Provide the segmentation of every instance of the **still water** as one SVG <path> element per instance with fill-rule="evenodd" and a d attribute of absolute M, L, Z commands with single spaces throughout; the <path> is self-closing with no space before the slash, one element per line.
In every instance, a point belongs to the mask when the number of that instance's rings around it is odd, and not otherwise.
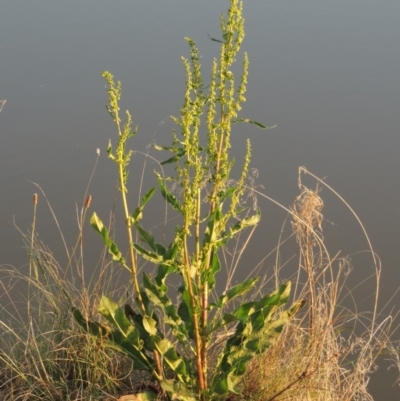
<path fill-rule="evenodd" d="M 126 0 L 106 1 L 0 0 L 0 100 L 6 100 L 0 115 L 0 171 L 1 197 L 0 263 L 21 266 L 27 262 L 20 235 L 14 227 L 14 221 L 23 230 L 29 229 L 32 217 L 32 194 L 39 190 L 32 182 L 38 183 L 45 191 L 68 241 L 76 235 L 75 203 L 80 206 L 99 148 L 103 151 L 90 189 L 93 199 L 93 209 L 105 217 L 113 204 L 114 167 L 107 159 L 104 151 L 114 131 L 104 107 L 108 99 L 100 72 L 110 70 L 123 84 L 123 107 L 130 109 L 139 128 L 135 148 L 145 151 L 149 143 L 169 144 L 172 126 L 167 116 L 178 114 L 185 80 L 180 57 L 189 54 L 184 36 L 195 38 L 200 48 L 206 73 L 212 56 L 217 56 L 218 46 L 206 36 L 219 37 L 219 14 L 227 9 L 228 1 L 208 2 L 176 0 L 139 2 Z M 392 296 L 399 286 L 400 194 L 400 135 L 400 2 L 395 0 L 277 1 L 253 0 L 244 2 L 247 35 L 243 46 L 250 56 L 250 77 L 244 116 L 278 128 L 265 132 L 244 125 L 235 135 L 234 147 L 239 150 L 248 136 L 253 143 L 253 166 L 259 170 L 258 182 L 269 196 L 288 206 L 297 194 L 297 171 L 299 166 L 305 166 L 316 175 L 322 177 L 351 204 L 365 225 L 373 245 L 382 262 L 382 308 L 390 299 L 390 307 L 397 311 L 400 301 L 400 295 Z M 321 194 L 325 201 L 326 237 L 333 253 L 350 254 L 354 266 L 349 285 L 355 285 L 372 273 L 371 257 L 366 256 L 367 242 L 351 213 L 325 189 Z M 266 244 L 276 244 L 285 212 L 262 200 L 263 222 L 251 253 L 254 264 L 265 254 Z M 371 390 L 377 400 L 399 400 L 400 390 L 394 383 L 397 374 L 383 366 L 371 381 Z M 51 246 L 55 253 L 63 251 L 56 227 L 43 200 L 38 209 L 38 230 L 43 241 Z M 149 164 L 149 177 L 156 166 Z M 142 159 L 137 161 L 139 170 L 143 164 Z"/>

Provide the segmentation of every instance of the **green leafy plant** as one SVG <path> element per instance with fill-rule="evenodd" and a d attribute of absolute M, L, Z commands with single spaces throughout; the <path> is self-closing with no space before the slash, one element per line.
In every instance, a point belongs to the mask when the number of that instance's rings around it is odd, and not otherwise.
<path fill-rule="evenodd" d="M 244 229 L 257 225 L 260 219 L 260 210 L 253 211 L 244 204 L 246 185 L 251 155 L 251 146 L 248 140 L 240 176 L 235 181 L 231 176 L 234 161 L 230 155 L 232 124 L 246 122 L 265 128 L 262 124 L 237 116 L 245 99 L 248 74 L 248 56 L 244 54 L 242 75 L 237 83 L 231 68 L 239 52 L 244 36 L 244 20 L 242 14 L 242 1 L 231 0 L 227 16 L 221 16 L 222 39 L 211 39 L 221 44 L 220 57 L 213 60 L 209 86 L 205 86 L 202 77 L 199 52 L 194 40 L 187 38 L 190 49 L 190 59 L 182 59 L 186 74 L 186 87 L 179 117 L 171 117 L 178 128 L 174 133 L 171 147 L 155 145 L 156 150 L 172 152 L 172 156 L 160 164 L 173 164 L 176 174 L 167 178 L 157 173 L 158 186 L 164 199 L 180 217 L 181 223 L 175 227 L 175 239 L 167 246 L 158 243 L 152 234 L 141 225 L 141 217 L 145 206 L 155 193 L 155 188 L 150 189 L 133 212 L 128 210 L 127 189 L 128 168 L 133 151 L 127 150 L 127 141 L 138 131 L 132 129 L 131 113 L 126 112 L 126 120 L 122 127 L 119 105 L 121 94 L 121 82 L 116 83 L 109 72 L 102 73 L 108 84 L 109 102 L 108 111 L 117 127 L 118 143 L 115 152 L 109 144 L 108 155 L 117 164 L 129 251 L 129 261 L 124 257 L 100 218 L 94 213 L 90 221 L 92 226 L 101 236 L 111 257 L 131 273 L 136 304 L 135 308 L 119 305 L 105 296 L 100 301 L 99 311 L 108 323 L 88 320 L 78 309 L 73 308 L 74 317 L 83 328 L 102 340 L 102 344 L 128 356 L 133 360 L 135 369 L 149 371 L 170 400 L 201 400 L 216 399 L 240 391 L 239 385 L 248 362 L 271 346 L 288 321 L 303 306 L 303 301 L 295 302 L 288 310 L 281 309 L 289 300 L 291 283 L 287 281 L 272 293 L 250 302 L 245 302 L 243 296 L 256 287 L 258 278 L 251 278 L 231 288 L 220 296 L 215 296 L 217 279 L 221 266 L 219 255 L 222 249 Z M 232 328 L 216 360 L 210 360 L 210 346 L 216 334 L 228 327 Z M 154 279 L 144 272 L 141 282 L 138 273 L 138 255 L 151 262 L 158 268 Z M 173 302 L 168 282 L 170 275 L 179 281 L 177 304 Z M 140 240 L 134 242 L 134 229 Z M 231 301 L 241 299 L 239 306 Z M 209 302 L 212 295 L 215 302 Z"/>

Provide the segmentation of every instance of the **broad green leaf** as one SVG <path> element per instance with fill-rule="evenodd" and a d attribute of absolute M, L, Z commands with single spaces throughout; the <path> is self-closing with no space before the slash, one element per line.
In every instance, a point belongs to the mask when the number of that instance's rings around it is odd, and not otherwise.
<path fill-rule="evenodd" d="M 111 160 L 115 161 L 115 157 L 112 152 L 112 148 L 111 141 L 110 139 L 109 142 L 107 149 L 107 152 L 108 156 Z"/>
<path fill-rule="evenodd" d="M 113 330 L 109 327 L 99 324 L 100 323 L 85 320 L 79 310 L 72 308 L 73 315 L 76 320 L 85 331 L 97 338 L 102 340 L 101 344 L 106 347 L 114 350 L 128 356 L 133 361 L 135 369 L 142 370 L 153 371 L 154 361 L 142 353 L 139 337 L 134 335 L 135 333 L 130 334 L 129 338 L 118 329 Z"/>
<path fill-rule="evenodd" d="M 145 259 L 150 261 L 155 264 L 158 264 L 163 262 L 163 258 L 162 255 L 159 255 L 153 252 L 151 252 L 140 246 L 139 244 L 135 243 L 133 245 L 134 247 Z"/>
<path fill-rule="evenodd" d="M 111 333 L 108 341 L 103 343 L 106 347 L 112 349 L 125 355 L 129 357 L 133 361 L 134 365 L 134 369 L 142 370 L 146 370 L 152 373 L 155 371 L 155 364 L 153 360 L 142 351 L 142 348 L 135 345 L 123 336 L 119 330 L 115 330 Z"/>
<path fill-rule="evenodd" d="M 236 310 L 230 313 L 224 315 L 224 321 L 230 322 L 236 319 L 243 322 L 247 322 L 252 314 L 258 311 L 263 308 L 268 306 L 277 308 L 287 302 L 290 293 L 290 289 L 291 283 L 287 282 L 278 289 L 271 294 L 266 295 L 257 302 L 253 301 L 240 305 Z"/>
<path fill-rule="evenodd" d="M 190 295 L 187 289 L 181 287 L 180 289 L 182 300 L 178 308 L 178 314 L 181 319 L 184 323 L 186 330 L 189 334 L 189 338 L 193 340 L 195 337 L 194 335 L 193 316 L 192 308 L 191 304 Z"/>
<path fill-rule="evenodd" d="M 222 191 L 218 193 L 218 198 L 222 201 L 220 202 L 224 202 L 227 198 L 231 198 L 235 192 L 236 192 L 238 188 L 234 186 L 228 188 L 224 191 Z"/>
<path fill-rule="evenodd" d="M 130 315 L 129 318 L 135 328 L 137 332 L 140 343 L 140 347 L 152 352 L 155 350 L 155 347 L 153 339 L 154 335 L 150 335 L 146 329 L 144 323 L 144 318 L 142 314 L 136 314 Z M 157 330 L 155 335 L 163 336 L 158 330 Z M 158 322 L 155 315 L 153 315 L 154 320 L 158 325 Z M 146 313 L 152 313 L 152 311 L 146 311 Z M 143 291 L 142 294 L 143 296 Z"/>
<path fill-rule="evenodd" d="M 247 321 L 250 313 L 254 311 L 254 307 L 255 301 L 250 302 L 240 305 L 235 311 L 224 314 L 223 320 L 225 323 L 229 323 L 237 320 L 245 322 Z"/>
<path fill-rule="evenodd" d="M 145 206 L 150 199 L 151 199 L 154 194 L 157 188 L 153 187 L 142 197 L 141 201 L 141 205 Z"/>
<path fill-rule="evenodd" d="M 153 315 L 154 311 L 154 306 L 148 295 L 144 289 L 142 288 L 141 287 L 140 292 L 143 304 L 145 308 L 145 315 L 154 316 L 155 319 L 158 323 L 158 319 L 156 315 L 155 314 Z M 140 309 L 141 307 L 140 302 L 136 297 L 136 301 L 139 307 Z"/>
<path fill-rule="evenodd" d="M 195 393 L 188 389 L 184 384 L 177 381 L 171 380 L 161 380 L 160 384 L 164 391 L 167 393 L 170 400 L 179 401 L 199 401 L 199 400 Z"/>
<path fill-rule="evenodd" d="M 291 286 L 291 282 L 289 281 L 280 286 L 279 289 L 274 292 L 270 295 L 266 296 L 254 304 L 255 310 L 256 310 L 272 305 L 272 306 L 279 307 L 287 302 L 289 298 L 290 294 Z"/>
<path fill-rule="evenodd" d="M 257 126 L 262 129 L 272 129 L 278 126 L 277 125 L 277 124 L 273 126 L 269 127 L 266 126 L 256 121 L 255 121 L 248 119 L 240 118 L 242 119 L 236 119 L 231 121 L 234 123 L 248 123 L 253 124 Z"/>
<path fill-rule="evenodd" d="M 148 244 L 152 249 L 154 251 L 159 255 L 164 255 L 166 251 L 164 247 L 160 244 L 156 243 L 154 237 L 144 229 L 138 224 L 135 225 L 140 235 L 141 240 Z"/>
<path fill-rule="evenodd" d="M 288 319 L 292 318 L 295 315 L 303 308 L 306 303 L 307 302 L 303 299 L 301 299 L 296 301 L 295 301 L 289 309 L 281 312 L 281 316 L 283 317 L 283 316 L 287 318 Z"/>
<path fill-rule="evenodd" d="M 160 163 L 162 165 L 174 163 L 178 161 L 182 158 L 183 155 L 176 155 Z"/>
<path fill-rule="evenodd" d="M 161 307 L 164 312 L 175 321 L 181 321 L 176 311 L 175 306 L 167 295 L 166 292 L 167 288 L 165 285 L 165 289 L 163 289 L 157 285 L 151 282 L 150 277 L 144 272 L 143 279 L 143 284 L 145 288 L 145 292 L 148 294 L 149 298 L 155 306 Z"/>
<path fill-rule="evenodd" d="M 244 219 L 238 222 L 232 227 L 230 228 L 229 232 L 224 233 L 218 241 L 220 246 L 225 244 L 238 233 L 242 230 L 249 227 L 257 225 L 260 221 L 261 215 L 260 209 L 258 209 L 256 213 L 252 216 Z"/>
<path fill-rule="evenodd" d="M 248 292 L 251 288 L 253 288 L 259 279 L 256 276 L 255 278 L 251 278 L 242 283 L 239 284 L 230 289 L 225 295 L 220 296 L 218 301 L 212 305 L 216 306 L 220 308 L 226 305 L 228 302 L 236 297 L 241 296 Z"/>
<path fill-rule="evenodd" d="M 158 182 L 160 187 L 161 193 L 165 200 L 171 205 L 173 209 L 179 211 L 180 213 L 184 213 L 183 212 L 182 206 L 176 197 L 169 191 L 167 189 L 163 182 L 163 181 L 160 175 L 156 173 L 158 178 Z"/>
<path fill-rule="evenodd" d="M 103 316 L 127 338 L 134 340 L 139 341 L 137 332 L 135 328 L 128 319 L 123 309 L 118 306 L 115 302 L 104 296 L 102 296 L 99 305 L 98 312 Z"/>
<path fill-rule="evenodd" d="M 235 332 L 227 341 L 218 361 L 216 370 L 217 374 L 213 379 L 213 388 L 215 392 L 222 395 L 228 392 L 236 391 L 235 387 L 239 382 L 241 377 L 244 373 L 247 362 L 256 355 L 263 352 L 274 343 L 276 339 L 280 334 L 283 328 L 294 314 L 298 312 L 304 303 L 303 301 L 298 301 L 288 310 L 279 312 L 279 308 L 288 301 L 290 290 L 290 281 L 281 286 L 274 292 L 263 297 L 261 300 L 244 304 L 231 313 L 224 316 L 224 322 L 230 321 L 239 320 Z"/>
<path fill-rule="evenodd" d="M 149 316 L 144 316 L 143 319 L 143 325 L 146 331 L 152 336 L 153 336 L 157 334 L 157 323 L 154 319 Z"/>
<path fill-rule="evenodd" d="M 175 306 L 167 294 L 168 288 L 165 283 L 165 278 L 168 273 L 176 271 L 176 267 L 173 266 L 159 265 L 158 272 L 155 283 L 151 281 L 150 277 L 144 273 L 143 280 L 144 292 L 153 305 L 159 307 L 165 315 L 164 318 L 164 322 L 170 326 L 174 335 L 180 343 L 187 345 L 188 339 L 188 334 L 184 323 L 178 313 Z"/>
<path fill-rule="evenodd" d="M 215 209 L 211 215 L 210 215 L 206 230 L 205 230 L 203 243 L 203 247 L 214 244 L 217 242 L 217 238 L 216 229 L 218 224 L 222 217 L 222 214 L 219 207 L 218 204 L 215 208 Z"/>
<path fill-rule="evenodd" d="M 111 331 L 110 327 L 106 327 L 97 322 L 88 321 L 86 320 L 78 309 L 72 306 L 71 310 L 75 319 L 80 326 L 86 331 L 94 336 L 99 338 L 107 336 Z"/>
<path fill-rule="evenodd" d="M 220 270 L 220 262 L 217 254 L 214 248 L 211 252 L 211 259 L 209 264 L 206 269 L 204 267 L 201 273 L 201 281 L 204 285 L 204 283 L 208 283 L 209 289 L 211 290 L 214 288 L 216 280 L 215 276 Z"/>
<path fill-rule="evenodd" d="M 163 257 L 164 263 L 168 265 L 169 266 L 175 266 L 176 268 L 176 264 L 175 262 L 176 256 L 178 249 L 178 245 L 176 242 L 172 242 L 165 251 L 165 252 L 163 255 Z M 167 274 L 173 273 L 172 272 L 171 270 L 170 270 L 167 271 L 171 272 Z"/>
<path fill-rule="evenodd" d="M 129 267 L 126 264 L 125 260 L 122 255 L 117 246 L 111 239 L 109 235 L 108 231 L 101 220 L 94 212 L 90 220 L 91 226 L 98 232 L 103 239 L 109 253 L 112 257 L 113 260 L 118 262 L 130 271 Z"/>
<path fill-rule="evenodd" d="M 182 148 L 176 148 L 175 155 L 172 157 L 160 163 L 163 165 L 178 162 L 186 153 L 184 149 Z"/>
<path fill-rule="evenodd" d="M 165 293 L 168 289 L 168 288 L 165 282 L 167 276 L 177 271 L 179 267 L 175 264 L 160 264 L 158 267 L 157 274 L 155 278 L 155 281 L 161 290 Z M 170 255 L 167 256 L 171 256 L 175 255 L 176 251 L 176 246 L 174 246 L 174 252 Z M 166 254 L 169 254 L 170 246 L 167 250 Z"/>
<path fill-rule="evenodd" d="M 153 145 L 155 149 L 159 150 L 159 151 L 163 150 L 167 150 L 173 153 L 175 155 L 169 159 L 162 162 L 161 165 L 163 165 L 179 161 L 185 154 L 186 153 L 184 149 L 184 148 L 173 146 L 165 146 Z"/>
<path fill-rule="evenodd" d="M 140 206 L 137 207 L 130 217 L 130 224 L 132 225 L 134 224 L 142 218 L 142 213 L 145 206 L 155 193 L 156 189 L 157 188 L 153 187 L 142 197 Z"/>
<path fill-rule="evenodd" d="M 151 351 L 155 348 L 151 346 L 150 338 L 151 334 L 157 334 L 156 321 L 148 316 L 143 317 L 142 315 L 138 315 L 132 316 L 132 320 L 129 320 L 124 311 L 115 303 L 106 297 L 103 296 L 100 301 L 99 312 L 110 322 L 116 327 L 121 339 L 126 338 L 124 339 L 138 350 L 139 350 L 144 346 Z M 114 342 L 121 345 L 122 340 Z"/>
<path fill-rule="evenodd" d="M 160 151 L 165 150 L 167 150 L 173 153 L 177 153 L 178 152 L 178 148 L 174 146 L 163 146 L 155 144 L 152 144 L 152 145 L 155 149 Z"/>
<path fill-rule="evenodd" d="M 211 38 L 209 34 L 208 36 L 211 41 L 212 41 L 223 44 L 226 42 L 223 41 L 212 37 Z"/>
<path fill-rule="evenodd" d="M 259 223 L 261 216 L 261 210 L 259 209 L 258 208 L 256 214 L 244 219 L 240 222 L 241 226 L 246 227 L 248 227 L 256 225 Z"/>

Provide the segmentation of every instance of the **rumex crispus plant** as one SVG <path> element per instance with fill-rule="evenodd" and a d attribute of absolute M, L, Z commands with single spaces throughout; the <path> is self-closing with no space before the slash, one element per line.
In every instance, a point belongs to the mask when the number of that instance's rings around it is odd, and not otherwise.
<path fill-rule="evenodd" d="M 228 16 L 221 16 L 222 40 L 211 39 L 221 44 L 220 57 L 213 60 L 210 82 L 206 90 L 202 77 L 199 53 L 194 41 L 187 38 L 190 49 L 190 59 L 183 59 L 186 76 L 186 89 L 179 117 L 171 117 L 179 129 L 173 135 L 172 146 L 154 146 L 159 150 L 168 150 L 173 156 L 160 164 L 174 164 L 175 175 L 166 178 L 157 173 L 158 187 L 166 202 L 180 215 L 181 223 L 175 227 L 175 239 L 167 246 L 160 244 L 140 223 L 144 207 L 156 191 L 151 188 L 142 199 L 141 204 L 132 212 L 128 211 L 127 186 L 128 166 L 133 152 L 126 150 L 127 140 L 135 134 L 130 113 L 126 111 L 126 122 L 122 127 L 119 112 L 121 83 L 115 83 L 109 71 L 103 74 L 107 82 L 109 97 L 108 111 L 116 125 L 118 133 L 118 144 L 114 153 L 109 144 L 108 154 L 118 167 L 120 188 L 129 246 L 129 261 L 124 258 L 99 217 L 94 213 L 90 223 L 102 237 L 110 255 L 131 273 L 136 304 L 135 308 L 126 305 L 125 309 L 105 296 L 101 300 L 99 312 L 113 326 L 86 320 L 77 309 L 73 310 L 74 316 L 85 329 L 102 340 L 104 344 L 131 357 L 136 369 L 147 370 L 156 378 L 167 397 L 172 400 L 208 400 L 220 398 L 240 391 L 238 385 L 245 371 L 247 362 L 270 346 L 288 321 L 303 305 L 302 301 L 296 302 L 290 309 L 282 310 L 289 298 L 291 282 L 286 282 L 275 291 L 259 299 L 226 308 L 234 298 L 242 297 L 256 285 L 258 279 L 254 277 L 234 286 L 210 303 L 210 295 L 215 293 L 217 277 L 221 265 L 219 257 L 220 250 L 241 231 L 257 224 L 260 218 L 259 209 L 252 214 L 243 204 L 252 146 L 248 140 L 240 177 L 234 181 L 231 177 L 233 160 L 230 156 L 232 124 L 246 122 L 265 128 L 262 124 L 238 117 L 246 90 L 249 59 L 244 53 L 243 70 L 238 84 L 231 69 L 239 52 L 244 36 L 244 24 L 241 1 L 231 0 Z M 228 326 L 233 327 L 232 334 L 228 336 L 218 358 L 210 370 L 209 348 L 215 334 Z M 142 282 L 138 276 L 137 259 L 139 255 L 158 267 L 154 279 L 144 272 Z M 178 289 L 178 303 L 174 304 L 167 282 L 170 275 L 180 282 Z M 141 395 L 142 399 L 150 399 L 154 396 L 148 392 Z M 140 242 L 134 242 L 134 229 L 139 234 Z M 180 190 L 173 194 L 171 183 Z M 170 330 L 169 335 L 163 328 L 167 326 Z"/>

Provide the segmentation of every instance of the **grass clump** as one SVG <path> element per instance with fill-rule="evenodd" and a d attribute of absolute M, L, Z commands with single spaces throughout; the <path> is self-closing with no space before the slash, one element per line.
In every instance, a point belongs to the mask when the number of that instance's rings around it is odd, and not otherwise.
<path fill-rule="evenodd" d="M 81 331 L 71 315 L 71 305 L 78 305 L 87 317 L 96 316 L 99 299 L 98 292 L 116 293 L 108 288 L 111 281 L 107 272 L 107 264 L 100 269 L 98 281 L 85 285 L 79 260 L 75 252 L 70 252 L 68 266 L 60 266 L 54 256 L 38 238 L 33 228 L 32 233 L 23 237 L 31 258 L 27 272 L 11 267 L 1 267 L 1 284 L 0 357 L 0 399 L 5 400 L 66 400 L 109 399 L 132 388 L 132 364 L 130 360 L 103 348 L 97 339 Z M 17 302 L 18 294 L 26 294 Z M 38 196 L 34 196 L 35 210 Z M 80 231 L 78 243 L 82 239 Z"/>
<path fill-rule="evenodd" d="M 380 267 L 376 264 L 374 277 L 376 281 L 375 307 L 368 313 L 360 314 L 356 308 L 353 312 L 343 301 L 351 295 L 345 284 L 351 269 L 350 261 L 345 258 L 331 257 L 323 242 L 322 231 L 323 217 L 322 213 L 323 203 L 318 190 L 307 189 L 300 181 L 300 193 L 290 211 L 293 233 L 296 238 L 300 252 L 297 274 L 296 290 L 300 296 L 308 300 L 307 309 L 303 315 L 291 320 L 285 328 L 274 347 L 269 348 L 266 353 L 252 361 L 246 373 L 244 381 L 244 393 L 248 399 L 264 401 L 281 400 L 373 400 L 368 390 L 369 377 L 376 369 L 376 358 L 390 346 L 390 336 L 393 319 L 390 315 L 378 323 L 376 308 L 379 287 Z M 312 174 L 302 167 L 299 174 Z M 324 183 L 314 176 L 319 183 Z M 278 269 L 276 275 L 282 274 Z"/>
<path fill-rule="evenodd" d="M 233 177 L 234 161 L 230 154 L 232 129 L 236 123 L 250 123 L 265 129 L 263 124 L 238 116 L 246 93 L 249 59 L 244 53 L 242 74 L 236 79 L 232 69 L 245 35 L 241 1 L 231 0 L 227 16 L 221 16 L 221 39 L 211 39 L 220 44 L 220 54 L 212 63 L 210 83 L 204 85 L 198 50 L 194 40 L 187 38 L 191 57 L 182 59 L 186 77 L 186 87 L 179 117 L 171 117 L 177 127 L 170 146 L 155 145 L 155 149 L 172 153 L 160 166 L 171 165 L 174 173 L 167 177 L 162 169 L 156 173 L 157 186 L 167 206 L 176 214 L 173 239 L 167 244 L 161 243 L 142 223 L 142 217 L 157 188 L 149 188 L 135 209 L 130 210 L 128 195 L 128 170 L 133 152 L 126 143 L 136 134 L 130 113 L 126 111 L 124 123 L 120 115 L 121 84 L 108 72 L 103 73 L 109 96 L 108 111 L 117 129 L 117 144 L 114 151 L 110 140 L 107 153 L 117 167 L 128 252 L 124 255 L 112 232 L 96 213 L 91 214 L 90 224 L 101 237 L 112 264 L 119 264 L 129 275 L 131 283 L 120 292 L 112 290 L 114 277 L 107 263 L 102 263 L 97 281 L 86 283 L 82 252 L 82 231 L 90 200 L 86 201 L 80 214 L 78 242 L 69 255 L 67 269 L 62 269 L 46 248 L 36 240 L 35 227 L 26 239 L 30 253 L 29 275 L 8 269 L 10 280 L 25 281 L 28 297 L 26 311 L 16 319 L 23 325 L 1 321 L 4 346 L 0 352 L 1 384 L 9 399 L 116 399 L 120 394 L 134 393 L 137 400 L 269 400 L 366 400 L 369 396 L 366 386 L 376 358 L 388 342 L 391 322 L 389 318 L 378 324 L 376 309 L 368 319 L 340 307 L 340 300 L 348 262 L 329 255 L 321 236 L 323 203 L 318 193 L 300 184 L 301 191 L 289 213 L 300 256 L 297 272 L 290 280 L 283 280 L 282 270 L 276 266 L 273 282 L 263 282 L 252 276 L 234 286 L 230 279 L 223 292 L 217 284 L 222 268 L 230 269 L 225 255 L 230 252 L 230 243 L 242 254 L 247 241 L 241 242 L 240 235 L 257 226 L 262 212 L 246 204 L 246 198 L 258 192 L 248 185 L 252 146 L 248 140 L 239 176 Z M 362 322 L 363 330 L 342 331 L 356 322 Z M 140 270 L 144 263 L 154 265 L 153 274 Z M 64 273 L 76 267 L 70 278 Z M 380 271 L 376 265 L 377 286 Z M 143 377 L 145 385 L 136 385 Z"/>

